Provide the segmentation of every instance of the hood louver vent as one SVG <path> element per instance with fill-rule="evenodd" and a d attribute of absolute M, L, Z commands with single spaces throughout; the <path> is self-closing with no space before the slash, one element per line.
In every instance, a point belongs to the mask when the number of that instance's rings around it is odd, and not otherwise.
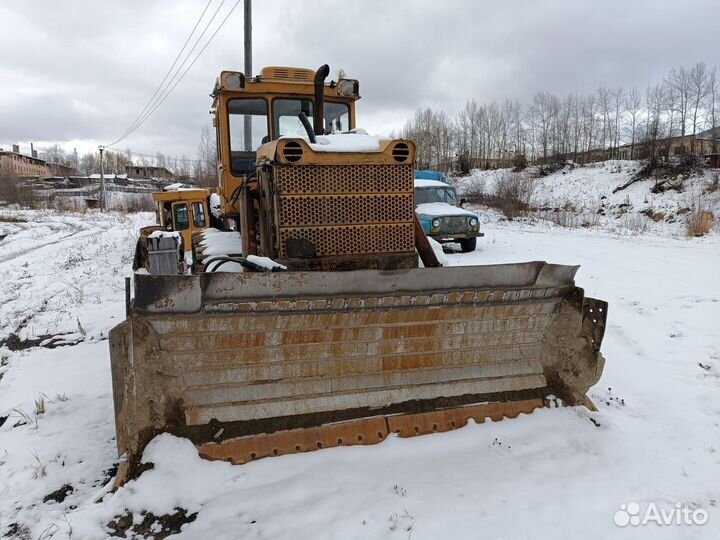
<path fill-rule="evenodd" d="M 393 147 L 392 152 L 392 156 L 396 161 L 401 163 L 404 162 L 408 159 L 410 152 L 408 145 L 405 143 L 398 143 Z"/>
<path fill-rule="evenodd" d="M 298 161 L 302 158 L 303 150 L 300 144 L 294 141 L 290 141 L 284 145 L 282 150 L 283 156 L 287 161 L 293 163 Z"/>

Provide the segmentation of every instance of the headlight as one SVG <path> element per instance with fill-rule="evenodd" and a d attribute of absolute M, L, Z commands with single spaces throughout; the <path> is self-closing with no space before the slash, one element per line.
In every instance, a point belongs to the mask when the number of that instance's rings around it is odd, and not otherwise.
<path fill-rule="evenodd" d="M 441 220 L 437 218 L 434 218 L 432 222 L 432 227 L 435 228 L 439 228 L 441 224 Z"/>
<path fill-rule="evenodd" d="M 469 225 L 474 228 L 478 225 L 478 221 L 477 218 L 473 218 L 475 217 L 469 219 Z"/>

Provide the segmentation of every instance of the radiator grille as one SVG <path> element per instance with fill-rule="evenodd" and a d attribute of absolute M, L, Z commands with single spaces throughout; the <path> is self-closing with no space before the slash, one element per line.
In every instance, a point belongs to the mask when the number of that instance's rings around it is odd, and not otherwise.
<path fill-rule="evenodd" d="M 414 252 L 414 206 L 413 201 L 414 179 L 411 165 L 292 165 L 275 167 L 275 176 L 278 196 L 279 253 L 284 258 L 299 255 L 288 253 L 287 244 L 289 239 L 304 240 L 311 243 L 316 257 L 372 254 L 391 254 Z"/>
<path fill-rule="evenodd" d="M 413 221 L 413 198 L 411 194 L 383 194 L 381 195 L 286 195 L 280 199 L 280 221 L 285 226 L 320 226 L 332 224 L 395 223 Z"/>
<path fill-rule="evenodd" d="M 281 194 L 328 194 L 351 193 L 407 193 L 412 194 L 414 189 L 414 180 L 412 165 L 299 165 L 299 166 L 276 167 L 276 179 L 278 190 Z"/>
<path fill-rule="evenodd" d="M 449 217 L 443 217 L 443 223 L 442 232 L 453 233 L 461 233 L 467 232 L 468 228 L 467 221 L 467 217 L 463 216 L 451 216 Z"/>
<path fill-rule="evenodd" d="M 401 223 L 390 225 L 360 225 L 338 226 L 281 228 L 280 237 L 282 258 L 288 257 L 286 246 L 288 238 L 304 239 L 313 243 L 317 251 L 317 256 L 352 255 L 379 253 L 400 253 L 414 251 L 414 230 L 412 224 Z"/>

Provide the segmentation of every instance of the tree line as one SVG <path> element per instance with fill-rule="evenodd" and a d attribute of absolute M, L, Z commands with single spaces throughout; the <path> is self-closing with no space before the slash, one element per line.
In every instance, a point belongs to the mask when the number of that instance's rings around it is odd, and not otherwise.
<path fill-rule="evenodd" d="M 571 92 L 564 99 L 545 91 L 535 93 L 531 102 L 522 104 L 517 100 L 506 99 L 502 102 L 479 103 L 475 98 L 467 100 L 463 108 L 452 117 L 443 110 L 421 108 L 406 122 L 399 135 L 415 141 L 417 148 L 417 166 L 422 169 L 443 166 L 456 161 L 463 170 L 490 160 L 511 160 L 516 156 L 522 156 L 533 162 L 550 160 L 560 156 L 570 156 L 598 149 L 609 150 L 611 158 L 620 146 L 629 145 L 631 160 L 635 154 L 635 145 L 666 138 L 698 134 L 717 126 L 719 82 L 717 66 L 710 69 L 701 61 L 690 67 L 682 66 L 674 68 L 660 81 L 645 88 L 602 87 L 586 96 Z M 694 151 L 694 139 L 689 143 Z"/>

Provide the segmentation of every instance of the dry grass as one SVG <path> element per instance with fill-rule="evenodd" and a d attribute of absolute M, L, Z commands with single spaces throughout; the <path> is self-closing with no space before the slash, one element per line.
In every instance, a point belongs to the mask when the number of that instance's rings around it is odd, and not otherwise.
<path fill-rule="evenodd" d="M 695 237 L 700 237 L 706 235 L 712 230 L 714 222 L 714 214 L 708 210 L 691 211 L 686 217 L 685 220 L 686 229 L 688 236 Z"/>
<path fill-rule="evenodd" d="M 535 179 L 526 173 L 506 172 L 499 177 L 492 192 L 487 191 L 484 180 L 478 179 L 474 180 L 465 191 L 464 197 L 472 203 L 500 209 L 509 220 L 526 214 L 530 207 L 530 202 L 535 190 Z"/>
<path fill-rule="evenodd" d="M 32 452 L 32 455 L 36 463 L 30 467 L 33 469 L 33 478 L 38 479 L 43 478 L 47 476 L 46 465 L 41 460 L 36 452 Z"/>
<path fill-rule="evenodd" d="M 700 237 L 709 233 L 713 228 L 715 217 L 713 210 L 717 208 L 717 197 L 713 194 L 704 193 L 695 196 L 690 202 L 689 207 L 685 215 L 684 219 L 687 235 L 691 237 Z"/>
<path fill-rule="evenodd" d="M 643 234 L 649 230 L 649 222 L 648 218 L 640 214 L 628 213 L 622 216 L 621 222 L 621 227 L 638 234 Z"/>

